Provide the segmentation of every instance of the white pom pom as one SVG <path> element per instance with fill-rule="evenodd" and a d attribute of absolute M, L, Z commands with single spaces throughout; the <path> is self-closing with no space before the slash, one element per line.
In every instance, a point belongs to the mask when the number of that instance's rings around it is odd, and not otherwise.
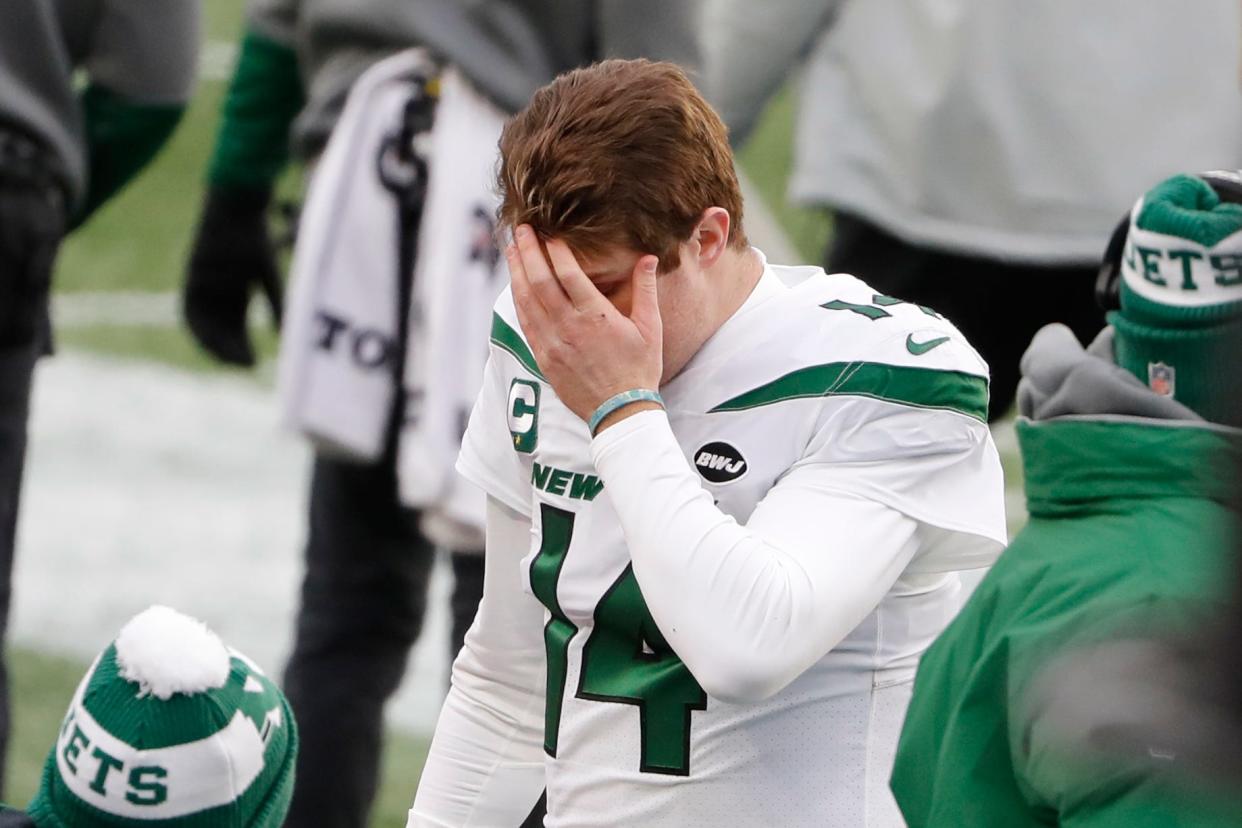
<path fill-rule="evenodd" d="M 139 684 L 139 697 L 152 695 L 161 700 L 168 700 L 174 693 L 195 694 L 225 686 L 230 670 L 230 660 L 228 650 L 218 636 L 203 623 L 167 607 L 157 605 L 149 608 L 133 618 L 123 627 L 115 642 L 120 677 Z"/>

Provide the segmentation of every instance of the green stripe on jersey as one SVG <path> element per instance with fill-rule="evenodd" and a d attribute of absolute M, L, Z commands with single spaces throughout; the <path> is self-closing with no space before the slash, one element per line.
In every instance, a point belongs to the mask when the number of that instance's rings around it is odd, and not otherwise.
<path fill-rule="evenodd" d="M 791 399 L 836 396 L 863 396 L 915 407 L 958 411 L 983 422 L 987 422 L 988 384 L 986 378 L 962 372 L 863 362 L 837 362 L 800 369 L 728 400 L 713 408 L 711 412 L 740 411 Z"/>
<path fill-rule="evenodd" d="M 494 313 L 490 338 L 492 343 L 512 354 L 515 358 L 535 376 L 540 379 L 544 379 L 532 354 L 518 333 L 503 320 L 499 314 Z"/>

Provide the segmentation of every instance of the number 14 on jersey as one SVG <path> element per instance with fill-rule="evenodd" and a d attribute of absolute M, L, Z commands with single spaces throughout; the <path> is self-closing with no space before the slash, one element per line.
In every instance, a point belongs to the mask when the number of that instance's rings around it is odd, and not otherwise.
<path fill-rule="evenodd" d="M 643 599 L 630 565 L 619 575 L 594 608 L 592 629 L 583 647 L 576 698 L 600 702 L 633 705 L 639 707 L 641 772 L 689 775 L 691 711 L 706 709 L 706 694 L 657 629 Z M 571 545 L 574 513 L 541 503 L 542 542 L 531 564 L 530 580 L 533 591 L 552 615 L 544 628 L 547 668 L 547 693 L 545 715 L 545 751 L 555 758 L 568 672 L 569 645 L 579 630 L 561 610 L 556 588 Z"/>

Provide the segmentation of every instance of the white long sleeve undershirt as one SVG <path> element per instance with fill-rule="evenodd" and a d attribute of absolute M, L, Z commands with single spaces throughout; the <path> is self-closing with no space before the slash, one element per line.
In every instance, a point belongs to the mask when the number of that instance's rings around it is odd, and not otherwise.
<path fill-rule="evenodd" d="M 650 612 L 668 642 L 710 696 L 729 702 L 753 702 L 777 693 L 834 647 L 876 607 L 917 551 L 919 523 L 892 508 L 821 484 L 814 464 L 794 468 L 765 496 L 743 527 L 717 507 L 682 452 L 663 411 L 648 411 L 632 416 L 604 430 L 592 441 L 593 460 L 621 522 L 637 580 Z"/>
<path fill-rule="evenodd" d="M 475 621 L 453 666 L 451 688 L 443 706 L 406 828 L 470 828 L 476 826 L 516 826 L 524 820 L 544 789 L 543 718 L 546 675 L 542 633 L 544 607 L 522 589 L 519 563 L 530 545 L 530 520 L 488 497 L 484 594 Z"/>

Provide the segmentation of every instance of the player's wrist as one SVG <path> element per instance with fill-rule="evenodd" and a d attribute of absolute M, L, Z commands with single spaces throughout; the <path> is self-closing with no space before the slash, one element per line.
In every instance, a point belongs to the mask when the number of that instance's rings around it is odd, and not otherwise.
<path fill-rule="evenodd" d="M 663 401 L 658 392 L 643 388 L 635 388 L 612 395 L 597 406 L 587 420 L 588 428 L 593 436 L 597 435 L 605 428 L 643 410 L 664 409 Z"/>
<path fill-rule="evenodd" d="M 649 401 L 639 401 L 627 404 L 604 417 L 594 431 L 592 435 L 597 436 L 611 426 L 642 412 L 649 411 L 663 411 L 663 405 Z"/>

